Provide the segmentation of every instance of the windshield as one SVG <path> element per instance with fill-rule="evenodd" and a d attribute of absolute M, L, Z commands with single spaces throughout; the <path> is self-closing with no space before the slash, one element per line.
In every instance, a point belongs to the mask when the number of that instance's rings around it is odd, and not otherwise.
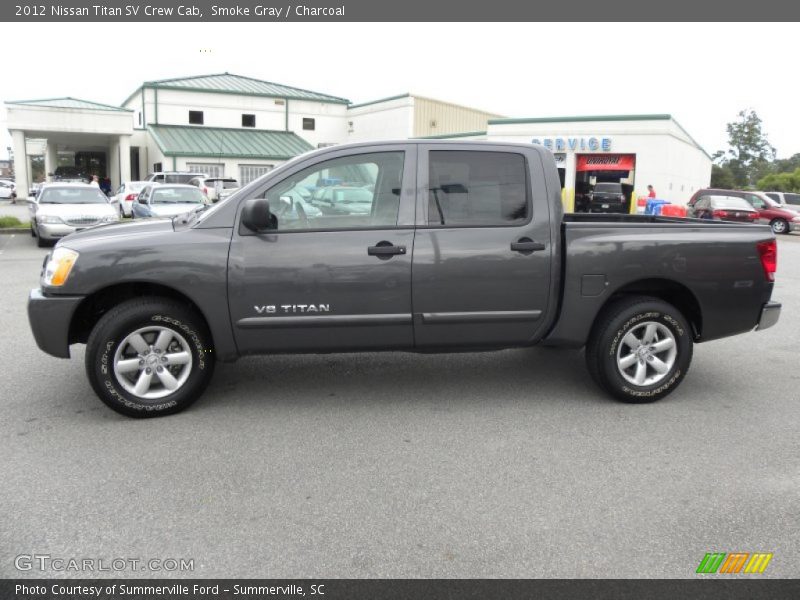
<path fill-rule="evenodd" d="M 621 185 L 617 183 L 597 183 L 594 190 L 596 192 L 602 192 L 621 193 Z"/>
<path fill-rule="evenodd" d="M 39 204 L 104 204 L 108 203 L 107 197 L 97 188 L 92 187 L 82 188 L 46 188 L 41 194 L 38 201 Z"/>
<path fill-rule="evenodd" d="M 151 200 L 151 204 L 203 204 L 206 198 L 199 189 L 193 188 L 162 188 L 153 189 Z"/>

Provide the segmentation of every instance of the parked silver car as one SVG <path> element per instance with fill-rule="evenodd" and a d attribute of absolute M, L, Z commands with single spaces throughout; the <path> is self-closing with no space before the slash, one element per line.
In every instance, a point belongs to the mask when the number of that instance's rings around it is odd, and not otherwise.
<path fill-rule="evenodd" d="M 120 221 L 118 210 L 98 188 L 87 184 L 77 183 L 53 183 L 43 185 L 36 199 L 28 199 L 30 212 L 31 232 L 40 247 L 47 245 L 73 232 L 95 225 Z"/>
<path fill-rule="evenodd" d="M 154 217 L 171 217 L 186 213 L 210 203 L 205 195 L 197 188 L 193 186 L 180 184 L 166 185 L 150 184 L 142 189 L 132 207 L 132 215 L 134 219 Z"/>

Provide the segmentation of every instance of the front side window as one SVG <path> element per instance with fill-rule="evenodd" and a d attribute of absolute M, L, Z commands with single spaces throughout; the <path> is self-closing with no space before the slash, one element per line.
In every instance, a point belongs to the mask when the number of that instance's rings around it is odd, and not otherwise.
<path fill-rule="evenodd" d="M 277 219 L 278 231 L 305 229 L 340 229 L 392 227 L 397 225 L 404 160 L 404 152 L 379 152 L 329 160 L 305 169 L 281 182 L 267 191 L 266 197 L 269 201 L 271 211 Z"/>
<path fill-rule="evenodd" d="M 746 194 L 745 199 L 755 208 L 761 210 L 766 208 L 766 204 L 763 199 L 755 195 L 751 194 Z"/>
<path fill-rule="evenodd" d="M 442 226 L 504 226 L 520 224 L 529 221 L 530 213 L 527 189 L 526 164 L 524 157 L 515 153 L 468 151 L 430 151 L 429 163 L 428 224 Z"/>

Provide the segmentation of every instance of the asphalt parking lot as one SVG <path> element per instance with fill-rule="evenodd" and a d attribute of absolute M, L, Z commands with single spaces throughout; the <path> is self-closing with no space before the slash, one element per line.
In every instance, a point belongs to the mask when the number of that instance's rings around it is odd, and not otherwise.
<path fill-rule="evenodd" d="M 432 355 L 386 354 L 250 358 L 219 367 L 207 394 L 186 413 L 145 421 L 127 419 L 106 408 L 92 393 L 83 370 L 83 347 L 74 347 L 73 360 L 54 359 L 38 351 L 28 327 L 25 306 L 28 290 L 36 285 L 44 253 L 28 235 L 0 236 L 0 337 L 3 349 L 0 382 L 0 507 L 0 577 L 86 576 L 107 574 L 16 571 L 13 559 L 21 553 L 83 558 L 194 558 L 192 573 L 123 571 L 109 575 L 223 577 L 692 577 L 705 552 L 771 552 L 775 555 L 763 577 L 800 577 L 800 435 L 800 371 L 797 335 L 800 330 L 800 235 L 781 236 L 775 298 L 785 303 L 778 327 L 697 346 L 691 370 L 679 390 L 658 404 L 622 405 L 603 396 L 588 378 L 580 352 L 536 348 L 483 354 Z"/>

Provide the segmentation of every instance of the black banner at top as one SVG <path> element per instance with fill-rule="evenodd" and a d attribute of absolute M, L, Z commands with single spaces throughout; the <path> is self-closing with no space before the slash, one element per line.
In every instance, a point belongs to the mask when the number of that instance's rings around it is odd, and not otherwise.
<path fill-rule="evenodd" d="M 783 0 L 762 0 L 758 2 L 747 2 L 743 0 L 679 0 L 643 2 L 639 0 L 480 0 L 205 0 L 38 0 L 31 1 L 4 0 L 0 5 L 0 20 L 15 22 L 297 22 L 307 21 L 328 22 L 472 22 L 567 21 L 603 22 L 620 21 L 792 21 L 800 19 L 800 3 Z M 653 43 L 672 43 L 668 40 L 652 40 Z"/>

